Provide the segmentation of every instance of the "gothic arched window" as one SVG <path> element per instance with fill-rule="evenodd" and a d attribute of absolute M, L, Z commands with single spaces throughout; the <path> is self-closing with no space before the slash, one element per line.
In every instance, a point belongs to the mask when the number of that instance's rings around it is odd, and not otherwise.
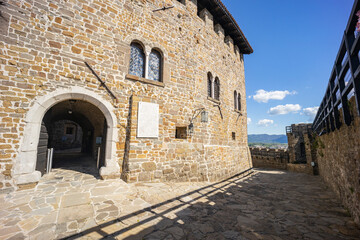
<path fill-rule="evenodd" d="M 218 78 L 216 76 L 214 83 L 214 99 L 219 100 L 220 98 L 220 82 Z"/>
<path fill-rule="evenodd" d="M 132 42 L 131 47 L 130 63 L 129 74 L 131 74 L 140 77 L 145 77 L 145 55 L 143 49 L 143 47 L 138 43 L 133 43 Z"/>
<path fill-rule="evenodd" d="M 148 73 L 148 78 L 151 80 L 160 81 L 158 82 L 162 81 L 161 76 L 161 70 L 162 58 L 161 54 L 157 51 L 156 50 L 152 50 L 149 56 Z"/>
<path fill-rule="evenodd" d="M 241 97 L 240 93 L 238 93 L 237 102 L 237 110 L 241 111 Z"/>
<path fill-rule="evenodd" d="M 208 95 L 209 97 L 213 97 L 212 94 L 213 88 L 212 81 L 213 83 L 213 78 L 210 72 L 208 74 L 208 82 L 207 80 L 208 88 Z"/>

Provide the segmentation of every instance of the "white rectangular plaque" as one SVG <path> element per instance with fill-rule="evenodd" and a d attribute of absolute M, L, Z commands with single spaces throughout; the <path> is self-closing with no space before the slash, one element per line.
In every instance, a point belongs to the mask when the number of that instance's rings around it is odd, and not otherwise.
<path fill-rule="evenodd" d="M 157 138 L 159 135 L 159 105 L 154 103 L 143 102 L 139 102 L 138 105 L 138 116 L 137 133 L 137 137 L 144 138 Z"/>

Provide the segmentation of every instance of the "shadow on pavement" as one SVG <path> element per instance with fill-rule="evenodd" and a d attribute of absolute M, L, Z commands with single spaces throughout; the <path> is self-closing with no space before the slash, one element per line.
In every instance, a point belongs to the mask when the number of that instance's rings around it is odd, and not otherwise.
<path fill-rule="evenodd" d="M 359 229 L 341 206 L 333 193 L 327 190 L 326 186 L 322 184 L 319 177 L 293 173 L 289 174 L 281 171 L 262 171 L 253 173 L 250 169 L 234 177 L 221 181 L 157 204 L 139 211 L 115 219 L 66 238 L 71 239 L 83 238 L 88 239 L 220 239 L 359 239 L 360 233 Z"/>

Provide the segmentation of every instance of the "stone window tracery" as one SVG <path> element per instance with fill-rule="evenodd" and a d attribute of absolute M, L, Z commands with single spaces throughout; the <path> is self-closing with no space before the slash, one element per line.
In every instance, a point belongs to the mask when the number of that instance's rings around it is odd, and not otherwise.
<path fill-rule="evenodd" d="M 162 59 L 161 55 L 158 51 L 154 50 L 152 50 L 149 56 L 148 73 L 148 77 L 150 80 L 159 81 L 160 83 L 161 79 L 161 59 Z"/>
<path fill-rule="evenodd" d="M 133 41 L 130 46 L 130 56 L 129 73 L 126 77 L 130 79 L 161 86 L 163 86 L 163 78 L 162 80 L 163 75 L 162 70 L 163 72 L 163 54 L 158 50 L 154 48 L 150 51 L 146 49 L 151 49 L 141 43 L 137 41 Z M 152 80 L 154 82 L 148 82 L 148 80 Z M 135 78 L 139 76 L 141 78 Z"/>
<path fill-rule="evenodd" d="M 131 74 L 140 77 L 145 77 L 145 56 L 143 48 L 140 44 L 136 43 L 132 43 L 131 46 L 130 63 L 129 74 Z"/>
<path fill-rule="evenodd" d="M 234 109 L 240 111 L 241 111 L 241 94 L 235 90 L 234 93 Z"/>
<path fill-rule="evenodd" d="M 208 71 L 207 89 L 208 98 L 212 98 L 210 99 L 219 101 L 220 99 L 220 81 L 218 77 L 213 78 L 212 74 L 209 72 Z"/>

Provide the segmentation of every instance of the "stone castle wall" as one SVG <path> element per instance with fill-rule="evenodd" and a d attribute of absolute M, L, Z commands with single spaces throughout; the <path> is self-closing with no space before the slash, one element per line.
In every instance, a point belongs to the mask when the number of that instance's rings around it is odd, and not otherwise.
<path fill-rule="evenodd" d="M 253 166 L 255 167 L 264 168 L 268 168 L 281 169 L 286 170 L 287 168 L 287 164 L 289 161 L 289 154 L 287 150 L 281 149 L 256 148 L 250 148 Z"/>
<path fill-rule="evenodd" d="M 289 150 L 281 149 L 257 148 L 250 148 L 251 155 L 253 167 L 264 168 L 268 168 L 286 170 L 294 172 L 313 174 L 313 169 L 310 162 L 306 163 L 291 163 L 289 159 L 292 159 L 292 154 Z M 308 150 L 311 154 L 310 144 Z"/>
<path fill-rule="evenodd" d="M 312 142 L 312 124 L 299 123 L 301 124 L 292 124 L 290 128 L 292 130 L 289 132 L 287 132 L 288 146 L 289 158 L 289 162 L 287 165 L 287 170 L 295 172 L 314 174 L 313 168 L 310 163 L 313 162 L 312 152 L 311 148 L 312 146 L 311 142 Z"/>
<path fill-rule="evenodd" d="M 58 148 L 54 150 L 61 150 L 77 148 L 81 148 L 81 142 L 83 133 L 81 127 L 76 123 L 71 121 L 65 120 L 61 120 L 54 123 L 54 132 L 53 141 L 56 142 L 55 146 L 58 146 Z M 74 132 L 68 133 L 66 133 L 66 127 L 67 127 L 70 126 L 73 128 Z"/>
<path fill-rule="evenodd" d="M 72 93 L 73 89 L 99 97 L 99 102 L 111 107 L 111 114 L 117 117 L 114 128 L 116 139 L 111 143 L 115 149 L 111 156 L 119 167 L 124 179 L 131 182 L 142 181 L 212 181 L 225 178 L 251 167 L 251 158 L 247 144 L 246 105 L 245 83 L 243 58 L 238 48 L 219 25 L 214 26 L 212 16 L 208 13 L 198 16 L 195 1 L 165 1 L 176 7 L 163 11 L 153 12 L 152 10 L 163 7 L 164 1 L 124 0 L 120 1 L 91 0 L 87 1 L 8 1 L 0 9 L 2 15 L 0 37 L 0 88 L 1 92 L 0 107 L 0 188 L 15 188 L 17 184 L 34 181 L 34 179 L 14 180 L 14 175 L 31 174 L 35 168 L 34 163 L 28 163 L 27 168 L 14 167 L 21 159 L 21 149 L 27 150 L 26 128 L 32 122 L 29 113 L 32 108 L 41 108 L 45 111 L 57 102 L 54 96 L 48 106 L 39 106 L 36 100 L 53 94 L 57 91 L 68 92 L 69 99 L 80 96 Z M 163 58 L 163 83 L 128 76 L 131 41 L 137 41 L 144 45 L 146 51 L 156 48 L 160 50 Z M 159 103 L 159 138 L 136 138 L 137 124 L 137 110 L 139 102 Z M 205 123 L 201 122 L 199 117 L 194 120 L 194 134 L 186 139 L 175 139 L 175 130 L 177 126 L 188 126 L 195 109 L 205 108 L 209 115 L 209 121 Z M 208 72 L 221 79 L 220 102 L 207 98 L 207 76 Z M 113 99 L 83 63 L 88 62 L 114 93 L 118 100 Z M 233 96 L 234 90 L 241 93 L 241 114 L 234 109 Z M 232 140 L 232 132 L 235 132 L 236 140 Z M 85 101 L 88 95 L 81 95 Z"/>
<path fill-rule="evenodd" d="M 310 146 L 309 137 L 312 133 L 311 124 L 292 124 L 290 128 L 291 128 L 291 132 L 287 132 L 288 144 L 289 148 L 290 160 L 288 160 L 292 163 L 304 163 L 308 162 L 309 159 L 311 163 L 311 157 L 312 156 L 308 155 L 311 151 L 310 150 Z"/>
<path fill-rule="evenodd" d="M 357 223 L 360 224 L 360 142 L 360 118 L 357 113 L 354 96 L 350 101 L 350 105 L 352 108 L 352 116 L 353 120 L 349 126 L 342 122 L 342 126 L 339 129 L 316 138 L 316 157 L 320 175 L 324 180 L 337 194 L 341 199 L 343 203 L 352 215 Z"/>

